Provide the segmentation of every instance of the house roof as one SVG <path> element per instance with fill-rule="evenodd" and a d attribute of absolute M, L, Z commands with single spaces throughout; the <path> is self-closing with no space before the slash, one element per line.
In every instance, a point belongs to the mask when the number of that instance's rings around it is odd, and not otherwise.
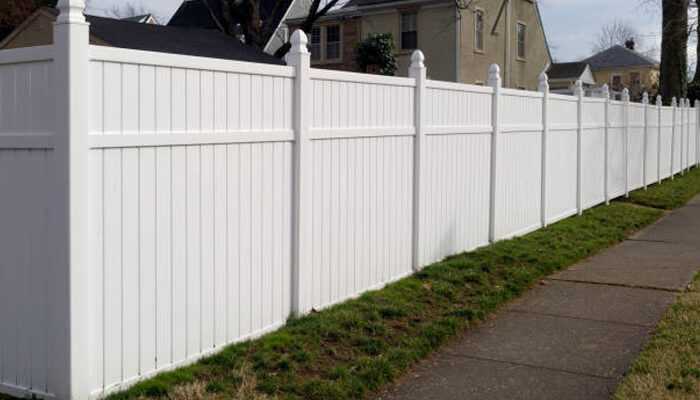
<path fill-rule="evenodd" d="M 583 74 L 588 66 L 588 64 L 584 62 L 568 62 L 566 63 L 553 63 L 547 71 L 547 75 L 550 80 L 565 79 L 579 79 Z"/>
<path fill-rule="evenodd" d="M 591 69 L 595 70 L 610 68 L 630 67 L 639 66 L 658 66 L 659 62 L 625 47 L 620 45 L 617 45 L 598 53 L 582 61 L 591 65 Z"/>
<path fill-rule="evenodd" d="M 121 19 L 125 21 L 144 23 L 150 20 L 150 19 L 154 19 L 155 20 L 154 16 L 151 14 L 145 14 L 141 15 L 138 15 L 130 17 L 124 18 Z"/>
<path fill-rule="evenodd" d="M 178 9 L 168 23 L 168 26 L 187 27 L 209 29 L 220 29 L 216 21 L 217 19 L 222 25 L 225 21 L 223 10 L 222 1 L 216 0 L 185 0 Z M 287 7 L 276 7 L 278 2 L 282 3 L 284 0 L 260 0 L 260 15 L 262 20 L 273 18 L 274 32 L 279 26 L 294 2 L 293 0 L 288 0 Z M 239 23 L 234 16 L 233 24 Z M 267 43 L 271 38 L 267 38 Z"/>
<path fill-rule="evenodd" d="M 100 40 L 109 46 L 147 51 L 171 53 L 185 55 L 253 62 L 284 65 L 283 61 L 265 53 L 259 49 L 247 46 L 239 41 L 216 30 L 174 27 L 142 23 L 123 20 L 86 15 L 86 19 L 90 24 L 90 32 L 91 36 Z M 52 18 L 58 17 L 58 10 L 51 8 L 42 8 L 36 12 L 48 13 Z M 27 28 L 21 26 L 17 29 Z"/>

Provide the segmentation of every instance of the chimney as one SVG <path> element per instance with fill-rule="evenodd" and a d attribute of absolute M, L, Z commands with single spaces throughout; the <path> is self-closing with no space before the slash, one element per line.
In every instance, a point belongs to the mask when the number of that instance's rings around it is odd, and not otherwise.
<path fill-rule="evenodd" d="M 635 40 L 632 38 L 631 38 L 625 41 L 625 47 L 630 50 L 635 50 Z"/>

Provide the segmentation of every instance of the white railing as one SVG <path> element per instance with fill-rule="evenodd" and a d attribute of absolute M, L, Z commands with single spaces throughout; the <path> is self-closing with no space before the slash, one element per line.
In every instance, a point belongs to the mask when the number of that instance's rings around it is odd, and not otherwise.
<path fill-rule="evenodd" d="M 230 343 L 254 337 L 283 325 L 289 316 L 332 305 L 398 279 L 447 256 L 537 229 L 698 165 L 698 110 L 683 100 L 668 107 L 643 103 L 584 97 L 580 84 L 575 97 L 549 93 L 546 76 L 541 77 L 539 93 L 502 88 L 497 65 L 491 68 L 487 87 L 428 80 L 421 52 L 414 53 L 408 79 L 311 69 L 304 34 L 295 33 L 287 66 L 274 66 L 92 46 L 76 10 L 62 7 L 73 16 L 57 26 L 54 47 L 0 52 L 0 277 L 0 391 L 70 399 L 94 398 L 118 390 L 156 373 L 187 364 Z"/>

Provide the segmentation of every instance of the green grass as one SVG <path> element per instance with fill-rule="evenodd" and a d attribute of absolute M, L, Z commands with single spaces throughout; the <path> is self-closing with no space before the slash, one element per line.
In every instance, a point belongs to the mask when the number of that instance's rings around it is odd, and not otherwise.
<path fill-rule="evenodd" d="M 641 205 L 668 210 L 680 207 L 690 200 L 694 196 L 700 192 L 700 168 L 692 168 L 686 175 L 678 176 L 673 180 L 665 180 L 662 184 L 658 185 L 649 186 L 647 190 L 640 190 L 630 193 L 629 201 Z"/>
<path fill-rule="evenodd" d="M 697 274 L 693 284 L 666 313 L 655 333 L 618 388 L 614 397 L 615 400 L 643 399 L 648 400 L 671 400 L 696 399 L 700 398 L 700 274 Z"/>
<path fill-rule="evenodd" d="M 192 366 L 163 374 L 114 396 L 110 399 L 131 399 L 143 397 L 184 398 L 241 398 L 241 387 L 255 387 L 260 396 L 296 399 L 352 399 L 363 398 L 396 378 L 409 367 L 464 329 L 482 319 L 508 301 L 520 295 L 540 278 L 589 256 L 617 242 L 660 217 L 662 211 L 621 203 L 588 210 L 582 217 L 571 218 L 520 238 L 497 243 L 472 252 L 455 256 L 426 268 L 416 275 L 321 312 L 290 321 L 284 328 L 253 341 L 234 345 Z"/>

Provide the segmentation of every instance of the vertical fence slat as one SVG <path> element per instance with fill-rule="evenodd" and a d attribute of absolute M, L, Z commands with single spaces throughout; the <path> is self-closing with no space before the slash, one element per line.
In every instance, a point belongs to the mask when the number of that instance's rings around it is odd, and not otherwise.
<path fill-rule="evenodd" d="M 582 215 L 583 211 L 583 192 L 582 188 L 583 182 L 583 156 L 582 152 L 583 130 L 583 99 L 584 95 L 583 84 L 581 80 L 577 80 L 575 84 L 575 89 L 574 94 L 577 98 L 577 153 L 576 157 L 577 163 L 576 173 L 577 179 L 576 195 L 577 213 L 578 215 Z"/>

